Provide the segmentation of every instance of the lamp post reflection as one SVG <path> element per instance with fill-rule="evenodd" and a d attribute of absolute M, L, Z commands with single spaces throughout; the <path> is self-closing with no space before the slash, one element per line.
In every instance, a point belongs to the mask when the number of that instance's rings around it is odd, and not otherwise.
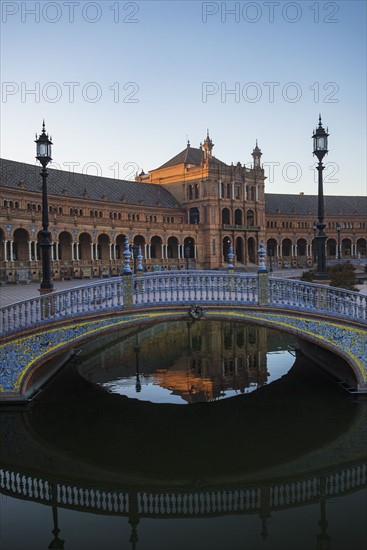
<path fill-rule="evenodd" d="M 139 345 L 139 336 L 137 333 L 136 338 L 136 343 L 134 347 L 135 359 L 135 367 L 136 383 L 135 385 L 136 393 L 140 393 L 141 391 L 140 373 L 139 360 L 139 356 L 141 349 Z"/>
<path fill-rule="evenodd" d="M 58 511 L 56 506 L 53 506 L 52 509 L 53 515 L 53 519 L 54 527 L 52 531 L 54 538 L 50 543 L 48 547 L 49 550 L 63 550 L 64 548 L 64 543 L 65 541 L 59 538 L 58 535 L 60 531 L 58 527 Z"/>
<path fill-rule="evenodd" d="M 327 532 L 328 523 L 326 519 L 326 500 L 325 502 L 326 494 L 326 481 L 324 476 L 320 480 L 320 505 L 321 517 L 319 523 L 320 528 L 322 533 L 317 534 L 317 550 L 331 550 L 331 539 Z"/>

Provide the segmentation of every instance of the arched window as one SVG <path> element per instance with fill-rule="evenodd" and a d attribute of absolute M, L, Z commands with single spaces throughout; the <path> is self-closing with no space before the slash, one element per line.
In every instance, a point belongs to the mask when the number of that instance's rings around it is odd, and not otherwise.
<path fill-rule="evenodd" d="M 224 224 L 228 225 L 231 223 L 230 220 L 230 211 L 228 208 L 224 208 L 222 211 L 222 224 Z"/>
<path fill-rule="evenodd" d="M 192 224 L 196 224 L 200 223 L 200 216 L 199 209 L 197 208 L 190 208 L 189 213 L 189 223 Z"/>

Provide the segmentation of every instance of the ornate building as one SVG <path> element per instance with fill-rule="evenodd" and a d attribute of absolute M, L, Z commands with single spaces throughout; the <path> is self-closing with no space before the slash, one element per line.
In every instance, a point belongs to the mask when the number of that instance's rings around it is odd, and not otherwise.
<path fill-rule="evenodd" d="M 269 263 L 274 267 L 312 266 L 314 259 L 314 224 L 317 212 L 317 196 L 274 194 L 265 194 L 265 177 L 261 162 L 262 153 L 257 144 L 252 153 L 253 163 L 250 168 L 240 163 L 228 165 L 213 156 L 213 143 L 208 134 L 198 149 L 187 143 L 186 148 L 160 167 L 139 175 L 132 182 L 49 169 L 48 185 L 50 228 L 52 235 L 52 260 L 53 278 L 86 278 L 116 275 L 121 272 L 123 247 L 126 236 L 130 243 L 141 246 L 146 271 L 166 269 L 219 269 L 227 266 L 229 248 L 232 243 L 236 269 L 250 269 L 257 261 L 257 250 L 261 241 L 266 242 Z M 40 170 L 38 166 L 2 159 L 0 189 L 0 277 L 2 281 L 40 280 L 41 276 L 39 234 L 42 228 L 42 206 Z M 327 258 L 366 258 L 367 228 L 367 197 L 325 196 L 325 220 L 327 224 Z"/>

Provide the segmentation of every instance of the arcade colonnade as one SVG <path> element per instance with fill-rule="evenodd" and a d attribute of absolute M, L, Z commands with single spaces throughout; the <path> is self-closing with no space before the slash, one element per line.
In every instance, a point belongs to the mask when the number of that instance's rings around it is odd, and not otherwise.
<path fill-rule="evenodd" d="M 143 266 L 146 271 L 170 269 L 182 269 L 200 267 L 201 251 L 195 231 L 190 235 L 181 234 L 177 235 L 157 234 L 135 234 L 131 231 L 120 232 L 97 230 L 76 229 L 60 231 L 54 228 L 51 253 L 53 273 L 53 278 L 107 276 L 119 274 L 123 258 L 123 252 L 126 236 L 131 244 L 140 246 L 143 257 Z M 27 279 L 36 280 L 40 279 L 41 262 L 40 237 L 39 232 L 20 227 L 9 229 L 0 226 L 0 263 L 7 269 L 6 280 L 15 282 L 19 270 L 31 270 L 27 274 Z M 310 236 L 306 238 L 279 237 L 266 239 L 267 263 L 272 267 L 311 267 L 316 260 L 315 255 L 314 238 Z M 239 266 L 257 262 L 257 251 L 260 244 L 258 234 L 251 231 L 251 227 L 244 230 L 223 231 L 222 243 L 213 242 L 212 253 L 224 268 L 228 262 L 228 254 L 232 244 L 234 255 L 234 264 Z M 362 238 L 352 239 L 348 237 L 342 238 L 338 250 L 338 240 L 329 236 L 326 241 L 326 258 L 333 259 L 365 258 L 366 254 L 366 239 Z"/>
<path fill-rule="evenodd" d="M 59 232 L 53 231 L 52 238 L 51 259 L 54 279 L 74 277 L 112 276 L 120 273 L 123 261 L 123 253 L 126 237 L 131 241 L 132 255 L 134 245 L 140 246 L 143 257 L 144 270 L 149 271 L 165 269 L 179 269 L 192 268 L 198 257 L 196 237 L 179 235 L 163 236 L 155 234 L 146 236 L 139 234 L 92 231 L 63 231 Z M 16 281 L 19 270 L 26 271 L 26 278 L 32 280 L 40 279 L 41 266 L 40 232 L 31 232 L 24 228 L 17 228 L 10 232 L 0 226 L 0 261 L 8 272 L 6 278 L 8 282 Z"/>

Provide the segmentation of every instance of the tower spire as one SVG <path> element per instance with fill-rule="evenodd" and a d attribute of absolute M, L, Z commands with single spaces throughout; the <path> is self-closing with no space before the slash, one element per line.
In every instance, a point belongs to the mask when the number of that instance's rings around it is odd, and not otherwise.
<path fill-rule="evenodd" d="M 205 139 L 203 144 L 204 154 L 204 159 L 206 160 L 212 157 L 212 151 L 214 144 L 211 139 L 209 135 L 209 129 L 207 129 L 207 134 L 206 139 Z"/>
<path fill-rule="evenodd" d="M 261 150 L 258 146 L 258 141 L 256 138 L 256 144 L 254 149 L 253 150 L 252 154 L 254 161 L 254 168 L 260 167 L 261 158 L 262 154 Z"/>

